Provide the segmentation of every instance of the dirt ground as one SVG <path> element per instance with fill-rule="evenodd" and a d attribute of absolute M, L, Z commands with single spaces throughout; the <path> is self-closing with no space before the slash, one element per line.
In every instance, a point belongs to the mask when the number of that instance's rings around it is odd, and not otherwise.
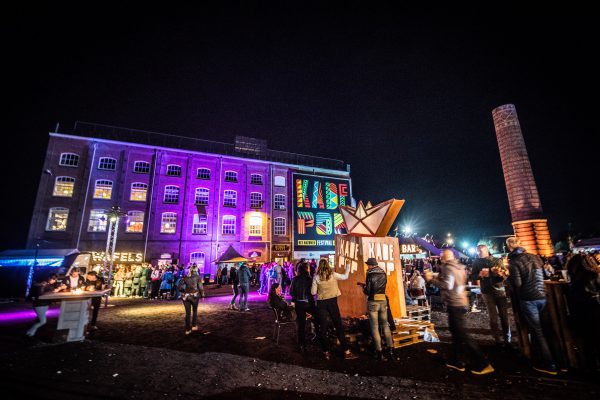
<path fill-rule="evenodd" d="M 534 372 L 517 352 L 498 348 L 491 342 L 486 312 L 468 314 L 469 330 L 488 355 L 496 370 L 493 374 L 482 376 L 448 370 L 444 364 L 444 358 L 449 349 L 449 335 L 445 314 L 434 311 L 432 318 L 441 342 L 416 344 L 398 349 L 399 363 L 376 362 L 367 350 L 355 349 L 360 358 L 346 361 L 337 356 L 326 362 L 316 344 L 310 345 L 306 355 L 296 351 L 294 324 L 282 327 L 279 346 L 272 341 L 273 316 L 266 304 L 266 297 L 252 292 L 249 301 L 250 313 L 227 310 L 230 289 L 207 286 L 207 296 L 199 306 L 199 331 L 185 337 L 183 321 L 184 311 L 180 301 L 134 299 L 111 299 L 109 307 L 100 309 L 98 328 L 85 342 L 56 345 L 50 344 L 57 317 L 51 317 L 47 326 L 41 329 L 36 340 L 27 340 L 22 334 L 33 321 L 33 317 L 14 320 L 0 318 L 0 374 L 3 386 L 16 388 L 38 398 L 155 398 L 159 396 L 186 398 L 205 396 L 216 398 L 343 398 L 339 396 L 375 398 L 439 398 L 475 396 L 483 398 L 499 398 L 503 397 L 530 398 L 539 397 L 556 398 L 581 394 L 587 397 L 600 395 L 600 387 L 570 372 L 551 377 Z M 29 304 L 0 304 L 0 316 L 29 309 Z"/>

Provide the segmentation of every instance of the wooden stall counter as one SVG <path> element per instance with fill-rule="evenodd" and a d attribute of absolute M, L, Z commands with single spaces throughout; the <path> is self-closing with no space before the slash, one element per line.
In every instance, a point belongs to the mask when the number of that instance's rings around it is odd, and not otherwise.
<path fill-rule="evenodd" d="M 64 341 L 68 342 L 77 341 L 81 341 L 85 339 L 85 328 L 89 321 L 89 316 L 90 300 L 95 297 L 100 297 L 106 295 L 109 291 L 109 289 L 98 291 L 83 291 L 79 290 L 70 292 L 61 292 L 48 294 L 38 297 L 42 300 L 61 301 L 59 318 L 57 327 L 57 331 L 67 330 L 66 336 L 62 335 L 56 335 L 58 341 Z"/>

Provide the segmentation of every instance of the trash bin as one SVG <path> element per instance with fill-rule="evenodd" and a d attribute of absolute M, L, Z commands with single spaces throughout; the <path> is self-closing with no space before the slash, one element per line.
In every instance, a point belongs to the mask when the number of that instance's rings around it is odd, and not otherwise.
<path fill-rule="evenodd" d="M 205 284 L 209 284 L 211 276 L 211 274 L 204 274 L 204 279 L 203 277 L 204 283 Z"/>

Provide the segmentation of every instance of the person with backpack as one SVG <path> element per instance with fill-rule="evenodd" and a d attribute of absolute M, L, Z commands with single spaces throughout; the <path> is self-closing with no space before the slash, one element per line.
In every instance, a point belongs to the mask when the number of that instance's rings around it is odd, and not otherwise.
<path fill-rule="evenodd" d="M 182 292 L 182 300 L 185 310 L 185 335 L 189 335 L 193 331 L 198 331 L 197 320 L 198 302 L 201 297 L 204 297 L 204 291 L 202 282 L 197 268 L 192 267 L 188 271 L 188 275 L 179 281 L 179 291 Z"/>
<path fill-rule="evenodd" d="M 543 271 L 543 262 L 539 256 L 525 252 L 517 237 L 510 237 L 506 239 L 506 244 L 509 251 L 508 257 L 509 267 L 509 284 L 515 300 L 529 331 L 534 351 L 534 358 L 532 368 L 540 372 L 552 375 L 557 375 L 556 365 L 542 327 L 542 319 L 547 311 Z"/>

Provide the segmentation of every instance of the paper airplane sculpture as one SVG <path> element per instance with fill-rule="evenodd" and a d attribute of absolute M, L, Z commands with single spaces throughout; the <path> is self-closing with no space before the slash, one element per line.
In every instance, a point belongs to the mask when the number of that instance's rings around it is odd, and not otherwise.
<path fill-rule="evenodd" d="M 348 229 L 348 234 L 358 236 L 364 236 L 385 237 L 389 231 L 405 201 L 403 200 L 392 199 L 373 206 L 369 201 L 365 207 L 360 200 L 356 208 L 348 206 L 339 206 L 340 210 Z"/>

